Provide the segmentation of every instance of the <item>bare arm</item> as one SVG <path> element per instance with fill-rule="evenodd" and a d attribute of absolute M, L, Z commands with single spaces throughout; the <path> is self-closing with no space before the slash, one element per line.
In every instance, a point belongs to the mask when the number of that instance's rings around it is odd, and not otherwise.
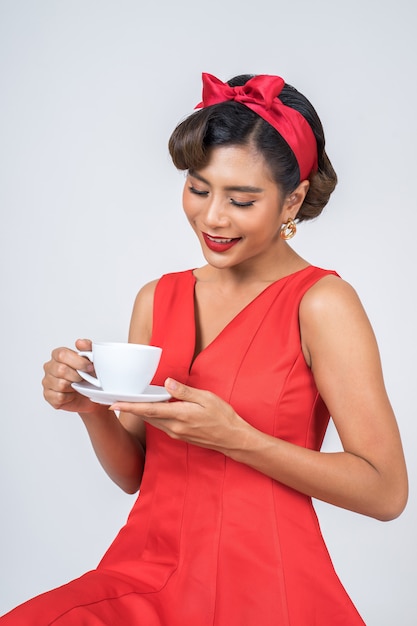
<path fill-rule="evenodd" d="M 301 492 L 336 505 L 383 520 L 392 519 L 401 513 L 407 500 L 407 476 L 401 443 L 394 415 L 384 387 L 378 351 L 373 332 L 362 306 L 353 289 L 343 281 L 335 277 L 327 277 L 316 284 L 304 297 L 300 310 L 300 320 L 303 348 L 307 360 L 311 365 L 318 389 L 329 409 L 342 441 L 343 452 L 327 453 L 309 450 L 270 436 L 255 429 L 237 415 L 232 407 L 213 394 L 178 384 L 167 388 L 181 402 L 153 405 L 129 405 L 134 412 L 175 438 L 179 438 L 204 447 L 215 449 Z"/>
<path fill-rule="evenodd" d="M 145 428 L 141 417 L 122 412 L 119 417 L 107 407 L 96 404 L 75 392 L 71 386 L 71 382 L 78 382 L 82 380 L 76 370 L 89 367 L 89 362 L 75 351 L 64 348 L 59 348 L 53 351 L 51 360 L 44 365 L 45 373 L 43 381 L 45 399 L 55 408 L 78 412 L 86 427 L 95 452 L 101 464 L 112 480 L 128 493 L 134 493 L 139 489 L 143 471 L 145 452 Z M 154 283 L 149 283 L 139 293 L 135 302 L 129 334 L 129 342 L 148 344 L 151 336 Z M 91 342 L 87 340 L 77 340 L 76 344 L 77 350 L 90 350 Z"/>
<path fill-rule="evenodd" d="M 318 490 L 317 497 L 380 519 L 390 519 L 397 516 L 406 504 L 408 489 L 405 462 L 396 420 L 385 389 L 378 349 L 373 331 L 357 295 L 350 285 L 335 277 L 327 277 L 310 290 L 302 301 L 300 309 L 300 322 L 306 358 L 310 365 L 319 391 L 329 409 L 341 440 L 344 452 L 329 455 L 321 454 L 321 466 L 317 466 L 319 485 L 321 478 L 326 487 L 324 491 Z"/>

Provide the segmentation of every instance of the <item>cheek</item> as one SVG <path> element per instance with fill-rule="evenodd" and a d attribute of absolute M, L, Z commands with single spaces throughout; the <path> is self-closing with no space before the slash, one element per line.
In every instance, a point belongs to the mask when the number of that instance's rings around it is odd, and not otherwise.
<path fill-rule="evenodd" d="M 185 191 L 183 193 L 182 200 L 183 210 L 189 222 L 192 223 L 196 218 L 198 214 L 198 205 L 195 199 L 189 196 L 191 195 Z"/>
<path fill-rule="evenodd" d="M 183 210 L 186 217 L 191 227 L 195 230 L 196 230 L 195 222 L 197 217 L 196 212 L 197 211 L 193 210 L 192 203 L 188 202 L 183 202 Z"/>
<path fill-rule="evenodd" d="M 187 200 L 186 187 L 183 188 L 182 197 L 182 205 L 185 212 L 186 209 Z"/>

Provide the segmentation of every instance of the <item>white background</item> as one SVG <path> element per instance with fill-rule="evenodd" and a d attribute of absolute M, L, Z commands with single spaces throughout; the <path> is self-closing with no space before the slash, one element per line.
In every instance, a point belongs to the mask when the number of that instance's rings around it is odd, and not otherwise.
<path fill-rule="evenodd" d="M 342 3 L 331 0 L 213 0 L 204 4 L 189 0 L 145 2 L 141 0 L 0 0 L 0 164 L 1 380 L 2 423 L 0 441 L 0 613 L 38 593 L 65 582 L 94 567 L 124 521 L 135 498 L 121 493 L 104 474 L 93 454 L 82 423 L 76 415 L 55 411 L 44 402 L 41 389 L 42 365 L 55 345 L 72 345 L 77 336 L 111 340 L 125 340 L 134 297 L 142 284 L 167 272 L 202 264 L 199 248 L 181 210 L 182 174 L 175 171 L 167 153 L 167 140 L 174 126 L 200 101 L 202 70 L 226 80 L 237 73 L 278 73 L 311 99 L 326 129 L 328 151 L 341 181 L 322 218 L 299 227 L 293 246 L 312 263 L 335 269 L 357 288 L 378 336 L 388 389 L 397 415 L 409 466 L 411 494 L 407 511 L 397 520 L 386 524 L 320 503 L 316 504 L 324 533 L 337 570 L 368 626 L 412 626 L 417 622 L 415 563 L 416 554 L 416 351 L 415 287 L 416 177 L 416 9 L 413 0 L 352 0 Z M 325 449 L 339 446 L 330 430 Z"/>

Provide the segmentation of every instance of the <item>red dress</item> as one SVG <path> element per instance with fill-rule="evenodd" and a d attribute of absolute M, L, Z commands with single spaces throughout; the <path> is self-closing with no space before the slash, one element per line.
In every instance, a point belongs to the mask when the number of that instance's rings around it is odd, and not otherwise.
<path fill-rule="evenodd" d="M 79 626 L 354 626 L 365 625 L 337 577 L 323 541 L 311 499 L 218 452 L 173 440 L 157 429 L 148 426 L 146 463 L 141 490 L 130 516 L 97 568 L 76 580 L 25 603 L 0 619 L 0 626 L 32 625 Z M 195 280 L 192 270 L 163 276 L 156 287 L 152 343 L 164 348 L 160 366 L 153 382 L 160 386 L 168 375 L 197 388 L 210 390 L 231 404 L 239 414 L 258 429 L 301 446 L 319 450 L 330 418 L 301 352 L 298 315 L 300 299 L 309 287 L 330 272 L 310 266 L 268 286 L 223 329 L 216 339 L 193 360 L 195 342 L 194 294 Z"/>

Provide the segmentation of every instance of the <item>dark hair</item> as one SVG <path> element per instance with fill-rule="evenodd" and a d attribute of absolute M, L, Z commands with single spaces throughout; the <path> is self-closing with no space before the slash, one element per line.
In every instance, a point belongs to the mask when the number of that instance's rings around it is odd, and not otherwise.
<path fill-rule="evenodd" d="M 299 167 L 293 151 L 279 133 L 268 123 L 245 105 L 232 101 L 226 101 L 199 110 L 192 114 L 177 126 L 169 139 L 169 149 L 174 165 L 181 170 L 198 170 L 205 166 L 209 160 L 211 148 L 224 145 L 253 145 L 258 152 L 263 155 L 275 181 L 285 195 L 291 193 L 300 183 Z M 322 125 L 316 111 L 308 100 L 291 85 L 285 84 L 279 97 L 282 102 L 302 114 L 311 127 L 317 141 L 318 159 L 318 170 L 309 176 L 310 187 L 296 218 L 299 221 L 315 218 L 321 213 L 337 183 L 337 176 L 325 151 L 325 139 Z M 253 75 L 240 75 L 227 82 L 231 87 L 244 85 Z"/>

